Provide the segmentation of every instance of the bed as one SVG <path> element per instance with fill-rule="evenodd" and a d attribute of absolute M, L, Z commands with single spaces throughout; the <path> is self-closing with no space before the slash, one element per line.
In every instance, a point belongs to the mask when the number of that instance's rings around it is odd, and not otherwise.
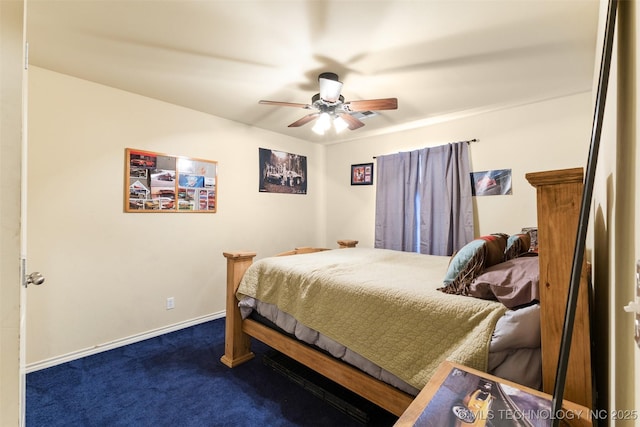
<path fill-rule="evenodd" d="M 227 307 L 225 353 L 220 360 L 227 366 L 235 367 L 251 359 L 250 339 L 257 339 L 395 414 L 401 415 L 443 360 L 450 360 L 532 386 L 542 383 L 543 390 L 552 391 L 554 376 L 563 318 L 562 288 L 567 288 L 578 216 L 572 219 L 572 208 L 580 204 L 582 169 L 529 173 L 526 178 L 537 188 L 539 256 L 535 257 L 541 286 L 532 301 L 512 307 L 469 294 L 478 278 L 503 262 L 485 263 L 488 243 L 493 244 L 493 238 L 478 243 L 485 255 L 480 266 L 467 261 L 464 268 L 466 280 L 461 280 L 460 267 L 453 278 L 448 276 L 458 260 L 473 258 L 462 250 L 453 257 L 437 257 L 377 249 L 357 248 L 355 241 L 338 241 L 340 249 L 302 248 L 254 262 L 255 253 L 243 251 L 227 252 Z M 568 372 L 564 397 L 591 408 L 591 370 L 583 368 L 581 372 Z M 577 313 L 578 339 L 574 339 L 572 348 L 579 347 L 580 362 L 590 361 L 588 307 L 581 306 Z M 536 369 L 512 369 L 524 364 L 541 366 L 541 377 L 534 376 Z M 582 329 L 586 325 L 586 349 Z M 443 286 L 443 278 L 450 278 Z"/>

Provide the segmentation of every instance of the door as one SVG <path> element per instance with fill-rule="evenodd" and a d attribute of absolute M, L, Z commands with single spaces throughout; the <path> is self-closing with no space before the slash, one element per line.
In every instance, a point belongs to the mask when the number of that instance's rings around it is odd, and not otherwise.
<path fill-rule="evenodd" d="M 24 369 L 24 344 L 20 341 L 24 336 L 23 314 L 25 308 L 22 302 L 27 294 L 22 285 L 22 271 L 20 259 L 25 252 L 21 245 L 22 235 L 22 175 L 24 130 L 26 128 L 23 118 L 25 109 L 24 104 L 26 86 L 24 64 L 24 22 L 25 4 L 24 0 L 17 1 L 0 1 L 0 44 L 2 48 L 0 66 L 0 182 L 2 186 L 0 193 L 0 283 L 0 350 L 2 355 L 0 362 L 0 425 L 7 426 L 24 425 L 25 380 Z"/>

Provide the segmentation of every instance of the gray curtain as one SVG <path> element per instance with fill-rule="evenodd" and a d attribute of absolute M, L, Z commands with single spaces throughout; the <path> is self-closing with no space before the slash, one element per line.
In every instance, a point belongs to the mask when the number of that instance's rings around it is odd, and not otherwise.
<path fill-rule="evenodd" d="M 416 210 L 415 197 L 418 183 L 419 157 L 418 151 L 400 153 L 392 155 L 377 157 L 376 219 L 375 230 L 375 247 L 406 251 L 415 251 L 416 243 L 415 228 Z"/>
<path fill-rule="evenodd" d="M 474 228 L 470 172 L 467 142 L 461 142 L 390 155 L 377 157 L 377 177 L 375 247 L 437 255 L 450 255 L 474 238 Z"/>

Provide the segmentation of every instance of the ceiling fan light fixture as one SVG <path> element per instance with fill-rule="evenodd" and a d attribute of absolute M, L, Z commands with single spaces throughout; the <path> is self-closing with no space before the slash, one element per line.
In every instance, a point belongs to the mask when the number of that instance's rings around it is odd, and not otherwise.
<path fill-rule="evenodd" d="M 322 113 L 318 118 L 312 129 L 312 131 L 319 135 L 324 135 L 324 134 L 331 126 L 331 119 L 328 113 Z"/>
<path fill-rule="evenodd" d="M 319 78 L 320 96 L 322 100 L 327 102 L 334 103 L 338 101 L 340 96 L 341 90 L 343 84 L 336 80 L 332 80 L 324 78 Z"/>
<path fill-rule="evenodd" d="M 305 104 L 289 102 L 260 100 L 260 104 L 303 108 L 316 111 L 303 117 L 288 125 L 288 127 L 296 128 L 315 120 L 315 124 L 312 128 L 313 132 L 319 135 L 323 135 L 333 127 L 333 132 L 337 134 L 347 128 L 353 130 L 361 128 L 365 124 L 359 119 L 372 116 L 377 114 L 369 110 L 397 110 L 397 98 L 388 98 L 350 101 L 346 103 L 344 97 L 340 94 L 343 84 L 338 79 L 338 74 L 327 72 L 319 75 L 320 92 L 313 95 L 311 104 Z"/>

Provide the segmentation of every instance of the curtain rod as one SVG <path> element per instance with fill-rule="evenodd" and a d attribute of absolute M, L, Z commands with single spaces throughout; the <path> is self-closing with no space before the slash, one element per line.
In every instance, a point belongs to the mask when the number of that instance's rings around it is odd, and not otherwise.
<path fill-rule="evenodd" d="M 469 144 L 473 142 L 479 142 L 479 139 L 475 138 L 470 140 L 459 141 L 451 143 L 451 144 L 467 142 L 465 143 Z M 373 156 L 373 159 L 375 159 L 380 156 Z M 444 145 L 446 144 L 441 144 Z"/>

